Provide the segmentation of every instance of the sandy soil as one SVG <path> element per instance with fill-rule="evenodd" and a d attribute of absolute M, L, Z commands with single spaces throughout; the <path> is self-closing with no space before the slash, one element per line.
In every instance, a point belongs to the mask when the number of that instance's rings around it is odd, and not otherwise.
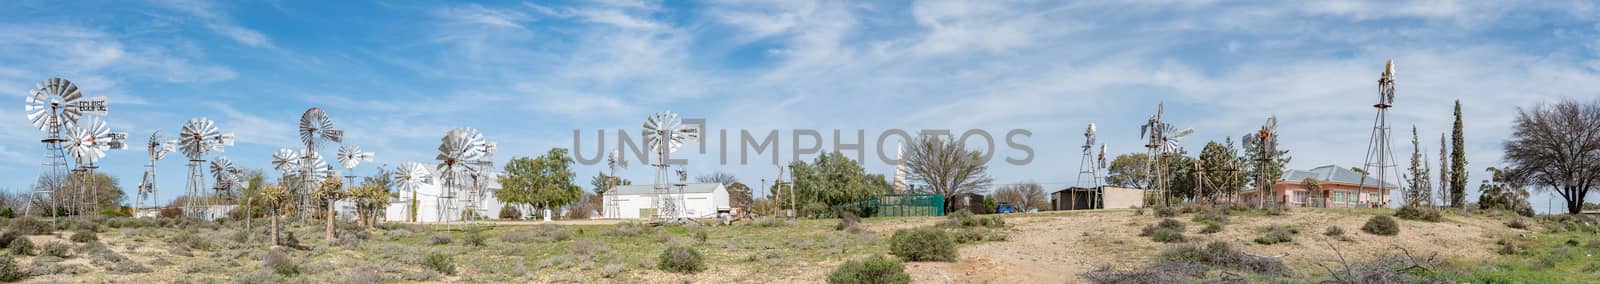
<path fill-rule="evenodd" d="M 953 263 L 910 263 L 906 265 L 917 283 L 1055 283 L 1080 281 L 1078 275 L 1104 264 L 1124 269 L 1139 267 L 1152 262 L 1155 254 L 1168 246 L 1137 235 L 1142 227 L 1162 220 L 1151 215 L 1135 216 L 1131 209 L 1096 212 L 1046 213 L 1010 215 L 1009 241 L 987 242 L 960 247 L 960 261 Z M 1400 247 L 1420 256 L 1437 253 L 1441 259 L 1457 260 L 1486 259 L 1496 256 L 1492 250 L 1495 239 L 1503 235 L 1529 232 L 1506 228 L 1499 220 L 1490 218 L 1450 216 L 1444 222 L 1434 223 L 1400 220 L 1402 231 L 1398 236 L 1379 236 L 1363 233 L 1359 229 L 1372 215 L 1328 209 L 1299 209 L 1286 216 L 1233 216 L 1223 232 L 1207 235 L 1196 233 L 1202 226 L 1190 221 L 1192 213 L 1173 218 L 1188 224 L 1189 243 L 1202 244 L 1217 240 L 1233 243 L 1256 255 L 1289 254 L 1282 259 L 1300 275 L 1320 275 L 1325 273 L 1315 264 L 1332 262 L 1338 258 L 1331 244 L 1350 261 L 1368 260 L 1384 254 L 1399 253 Z M 1290 225 L 1300 230 L 1293 243 L 1262 245 L 1253 242 L 1263 228 L 1272 225 Z M 1353 241 L 1347 242 L 1323 236 L 1322 232 L 1331 225 L 1341 226 Z"/>

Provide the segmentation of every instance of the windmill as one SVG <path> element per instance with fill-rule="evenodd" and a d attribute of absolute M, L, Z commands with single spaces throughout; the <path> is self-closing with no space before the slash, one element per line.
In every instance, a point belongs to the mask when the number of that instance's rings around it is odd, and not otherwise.
<path fill-rule="evenodd" d="M 607 182 L 608 187 L 607 192 L 614 196 L 611 198 L 605 198 L 605 206 L 603 210 L 607 215 L 608 218 L 616 218 L 620 217 L 619 210 L 619 205 L 615 197 L 617 186 L 619 181 L 615 171 L 619 168 L 626 169 L 628 165 L 628 161 L 622 154 L 621 149 L 615 149 L 608 154 L 607 163 L 610 170 Z"/>
<path fill-rule="evenodd" d="M 67 155 L 64 143 L 69 141 L 62 136 L 84 115 L 104 116 L 107 112 L 106 97 L 84 99 L 82 93 L 74 83 L 61 78 L 51 78 L 37 84 L 31 91 L 31 95 L 26 98 L 25 110 L 33 126 L 47 134 L 41 141 L 45 146 L 44 160 L 42 164 L 49 167 L 49 171 L 40 173 L 41 186 L 35 186 L 30 197 L 29 205 L 24 209 L 24 215 L 29 215 L 31 210 L 36 207 L 51 210 L 51 216 L 57 216 L 56 206 L 51 204 L 52 194 L 60 190 L 61 180 L 67 172 Z"/>
<path fill-rule="evenodd" d="M 104 157 L 107 150 L 117 150 L 126 149 L 126 133 L 111 132 L 103 120 L 91 118 L 68 129 L 66 150 L 74 159 L 78 168 L 72 171 L 80 174 L 79 188 L 76 196 L 78 212 L 90 212 L 97 211 L 98 201 L 97 179 L 93 178 L 93 172 L 97 167 L 98 160 Z"/>
<path fill-rule="evenodd" d="M 147 150 L 150 160 L 143 178 L 138 188 L 138 196 L 136 202 L 135 210 L 143 209 L 145 202 L 151 199 L 159 199 L 155 196 L 157 191 L 156 180 L 156 169 L 157 161 L 164 159 L 165 156 L 176 150 L 177 140 L 168 140 L 159 129 L 152 133 L 147 144 Z"/>
<path fill-rule="evenodd" d="M 435 159 L 441 162 L 436 167 L 436 172 L 441 180 L 442 194 L 438 196 L 439 218 L 441 222 L 446 221 L 453 214 L 459 214 L 458 209 L 453 202 L 464 178 L 472 172 L 475 165 L 474 161 L 480 160 L 483 154 L 484 138 L 478 130 L 470 128 L 458 128 L 449 131 L 442 139 L 441 144 L 438 148 L 439 152 Z"/>
<path fill-rule="evenodd" d="M 1268 166 L 1274 160 L 1278 154 L 1278 149 L 1277 145 L 1278 138 L 1276 133 L 1277 129 L 1277 121 L 1275 116 L 1269 116 L 1266 122 L 1258 131 L 1255 136 L 1257 148 L 1259 152 L 1256 161 L 1258 163 L 1257 170 L 1257 180 L 1258 184 L 1256 188 L 1261 196 L 1261 208 L 1267 206 L 1267 200 L 1274 200 L 1270 205 L 1277 206 L 1278 204 L 1275 194 L 1271 188 L 1275 185 L 1275 181 L 1270 180 L 1269 176 L 1278 170 Z"/>
<path fill-rule="evenodd" d="M 418 203 L 418 191 L 422 185 L 431 183 L 432 175 L 423 165 L 413 162 L 404 162 L 396 170 L 396 174 L 395 178 L 398 183 L 398 190 L 405 191 L 411 193 L 408 200 L 407 213 L 408 221 L 412 222 L 416 222 L 416 215 Z"/>
<path fill-rule="evenodd" d="M 492 141 L 485 141 L 478 149 L 480 156 L 476 159 L 467 162 L 473 165 L 468 170 L 468 174 L 472 178 L 472 182 L 468 191 L 464 196 L 463 202 L 466 206 L 465 210 L 476 213 L 468 217 L 481 217 L 485 212 L 479 212 L 479 206 L 481 201 L 486 197 L 487 189 L 487 180 L 490 173 L 493 169 L 493 159 L 494 155 L 497 151 L 497 143 Z M 545 214 L 546 219 L 550 218 L 550 214 Z"/>
<path fill-rule="evenodd" d="M 303 113 L 300 121 L 299 130 L 302 142 L 305 146 L 302 157 L 301 177 L 314 177 L 308 172 L 316 169 L 304 166 L 313 164 L 311 154 L 316 154 L 319 142 L 327 142 L 342 143 L 343 131 L 335 129 L 332 121 L 322 109 L 317 107 L 311 107 Z M 303 213 L 306 208 L 310 208 L 311 198 L 308 197 L 316 186 L 312 178 L 304 178 L 302 191 L 296 194 L 298 207 L 297 214 Z"/>
<path fill-rule="evenodd" d="M 1080 170 L 1077 177 L 1076 187 L 1083 189 L 1094 189 L 1100 187 L 1100 180 L 1097 169 L 1097 160 L 1094 155 L 1093 149 L 1096 142 L 1096 125 L 1093 123 L 1089 123 L 1084 134 L 1085 142 L 1082 146 L 1082 155 L 1080 161 Z M 1096 201 L 1099 194 L 1097 192 L 1095 197 L 1091 197 L 1088 201 L 1092 208 Z M 1076 194 L 1070 194 L 1072 205 L 1076 207 Z M 1087 182 L 1084 178 L 1087 177 Z"/>
<path fill-rule="evenodd" d="M 372 161 L 374 157 L 373 152 L 362 152 L 359 146 L 347 145 L 341 145 L 338 150 L 337 157 L 339 163 L 346 171 L 345 177 L 348 184 L 354 184 L 354 180 L 355 176 L 351 170 L 358 166 L 361 161 Z"/>
<path fill-rule="evenodd" d="M 697 140 L 700 134 L 698 129 L 685 126 L 676 113 L 666 111 L 651 115 L 643 125 L 643 134 L 647 146 L 657 158 L 656 163 L 650 165 L 657 168 L 654 183 L 654 194 L 653 198 L 657 204 L 657 217 L 664 216 L 668 218 L 678 218 L 677 206 L 673 201 L 667 181 L 668 155 L 681 147 L 684 142 Z"/>
<path fill-rule="evenodd" d="M 1151 186 L 1155 187 L 1162 199 L 1161 201 L 1164 206 L 1169 202 L 1167 187 L 1167 179 L 1166 175 L 1167 167 L 1166 160 L 1168 156 L 1180 150 L 1181 140 L 1195 132 L 1192 128 L 1176 129 L 1172 124 L 1164 122 L 1164 103 L 1158 103 L 1158 110 L 1156 114 L 1149 117 L 1146 124 L 1141 126 L 1141 137 L 1147 140 L 1146 146 L 1148 155 L 1148 166 L 1151 170 Z"/>
<path fill-rule="evenodd" d="M 231 160 L 224 156 L 220 156 L 213 159 L 210 163 L 210 167 L 215 181 L 214 188 L 218 195 L 229 193 L 240 186 L 240 170 L 234 166 Z"/>
<path fill-rule="evenodd" d="M 200 167 L 206 162 L 204 158 L 207 153 L 222 151 L 224 146 L 233 145 L 234 135 L 230 133 L 222 133 L 211 120 L 202 117 L 191 119 L 184 124 L 180 132 L 179 148 L 188 159 L 189 175 L 186 190 L 187 197 L 184 206 L 184 213 L 201 218 L 206 217 L 196 210 L 204 206 L 208 204 L 196 204 L 197 199 L 203 202 L 204 178 L 204 170 Z"/>
<path fill-rule="evenodd" d="M 1381 196 L 1388 196 L 1388 178 L 1393 177 L 1402 177 L 1399 172 L 1398 166 L 1394 164 L 1396 160 L 1390 146 L 1390 128 L 1388 122 L 1388 109 L 1393 106 L 1395 94 L 1395 67 L 1392 59 L 1386 62 L 1385 69 L 1378 80 L 1379 88 L 1379 102 L 1373 105 L 1377 110 L 1376 116 L 1363 169 L 1369 173 L 1376 173 L 1376 180 Z M 1359 186 L 1364 189 L 1364 182 Z M 1404 182 L 1397 182 L 1397 184 L 1404 184 Z"/>

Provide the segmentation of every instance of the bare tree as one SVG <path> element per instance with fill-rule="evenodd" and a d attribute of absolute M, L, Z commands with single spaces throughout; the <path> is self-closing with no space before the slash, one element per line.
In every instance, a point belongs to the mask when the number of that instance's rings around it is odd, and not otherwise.
<path fill-rule="evenodd" d="M 912 181 L 928 185 L 917 189 L 918 191 L 946 195 L 945 208 L 949 210 L 957 195 L 976 192 L 981 189 L 986 188 L 992 183 L 992 179 L 987 173 L 987 165 L 982 161 L 982 152 L 965 150 L 962 145 L 945 141 L 935 137 L 926 137 L 913 140 L 904 160 Z"/>
<path fill-rule="evenodd" d="M 1028 182 L 1028 183 L 1004 185 L 1000 187 L 995 191 L 994 196 L 998 201 L 1013 204 L 1020 211 L 1026 212 L 1030 209 L 1046 209 L 1049 205 L 1049 201 L 1044 191 L 1043 186 L 1035 182 Z"/>
<path fill-rule="evenodd" d="M 1530 109 L 1520 109 L 1513 126 L 1513 136 L 1504 144 L 1505 160 L 1513 167 L 1522 169 L 1528 182 L 1538 189 L 1553 190 L 1565 200 L 1569 215 L 1579 213 L 1586 196 L 1600 180 L 1600 100 L 1583 103 L 1568 99 L 1549 105 L 1540 104 Z"/>
<path fill-rule="evenodd" d="M 696 177 L 696 182 L 707 183 L 718 183 L 724 186 L 731 186 L 732 184 L 740 181 L 735 175 L 721 171 L 717 171 L 712 173 Z"/>

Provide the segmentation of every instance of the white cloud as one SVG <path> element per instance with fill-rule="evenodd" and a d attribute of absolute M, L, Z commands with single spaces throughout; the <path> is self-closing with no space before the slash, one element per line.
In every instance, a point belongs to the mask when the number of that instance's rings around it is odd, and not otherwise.
<path fill-rule="evenodd" d="M 230 17 L 223 13 L 219 13 L 215 4 L 208 0 L 153 0 L 152 3 L 174 10 L 188 14 L 194 17 L 211 31 L 242 44 L 253 47 L 273 48 L 271 39 L 261 32 L 239 25 Z"/>

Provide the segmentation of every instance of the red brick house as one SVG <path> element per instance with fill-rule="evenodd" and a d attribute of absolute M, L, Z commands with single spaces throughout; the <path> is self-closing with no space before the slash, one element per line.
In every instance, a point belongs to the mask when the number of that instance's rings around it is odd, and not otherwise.
<path fill-rule="evenodd" d="M 1328 165 L 1306 170 L 1288 170 L 1272 188 L 1276 202 L 1293 207 L 1365 208 L 1387 207 L 1391 204 L 1390 193 L 1397 188 L 1392 181 L 1386 181 L 1382 187 L 1378 185 L 1375 177 L 1363 175 L 1350 169 L 1333 165 Z M 1258 204 L 1261 191 L 1252 189 L 1237 194 L 1240 201 L 1246 204 Z M 1313 194 L 1302 181 L 1307 178 L 1316 178 L 1321 188 L 1319 198 L 1312 198 Z M 1392 179 L 1399 180 L 1398 176 Z"/>

